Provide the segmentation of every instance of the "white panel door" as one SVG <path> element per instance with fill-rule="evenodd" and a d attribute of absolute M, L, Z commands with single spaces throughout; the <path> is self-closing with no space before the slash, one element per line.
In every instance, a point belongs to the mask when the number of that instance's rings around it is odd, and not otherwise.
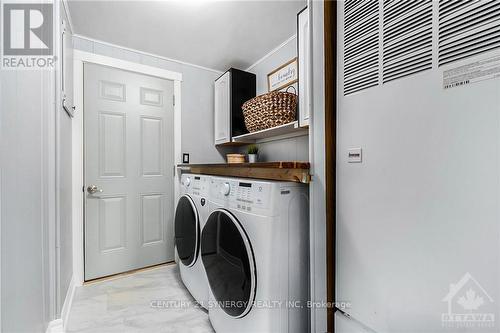
<path fill-rule="evenodd" d="M 88 280 L 174 260 L 173 224 L 173 82 L 148 76 L 92 64 L 84 64 L 85 174 L 85 279 Z"/>
<path fill-rule="evenodd" d="M 219 144 L 226 143 L 231 141 L 231 132 L 230 125 L 231 127 L 230 116 L 230 72 L 227 72 L 215 81 L 215 125 L 214 131 L 215 137 L 215 145 Z"/>

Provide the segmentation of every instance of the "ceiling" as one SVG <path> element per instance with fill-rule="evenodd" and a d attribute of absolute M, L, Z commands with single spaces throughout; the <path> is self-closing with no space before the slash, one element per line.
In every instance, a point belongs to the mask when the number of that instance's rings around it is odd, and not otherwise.
<path fill-rule="evenodd" d="M 223 71 L 230 67 L 245 69 L 290 37 L 296 32 L 296 15 L 306 4 L 306 0 L 282 1 L 220 1 L 198 0 L 167 1 L 76 1 L 71 0 L 68 5 L 75 34 L 185 62 Z"/>

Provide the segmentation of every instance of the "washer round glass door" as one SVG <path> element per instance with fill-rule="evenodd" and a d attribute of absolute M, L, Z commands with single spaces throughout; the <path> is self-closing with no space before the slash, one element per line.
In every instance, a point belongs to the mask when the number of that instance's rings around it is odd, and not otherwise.
<path fill-rule="evenodd" d="M 201 250 L 201 256 L 211 290 L 217 303 L 228 315 L 238 318 L 245 316 L 250 310 L 255 299 L 256 281 L 256 267 L 253 252 L 250 241 L 241 225 L 231 213 L 222 209 L 216 209 L 209 217 L 202 231 Z"/>
<path fill-rule="evenodd" d="M 199 242 L 199 220 L 196 207 L 192 199 L 186 195 L 180 197 L 177 205 L 174 224 L 175 224 L 175 244 L 179 258 L 184 265 L 188 267 L 194 265 L 198 256 Z"/>

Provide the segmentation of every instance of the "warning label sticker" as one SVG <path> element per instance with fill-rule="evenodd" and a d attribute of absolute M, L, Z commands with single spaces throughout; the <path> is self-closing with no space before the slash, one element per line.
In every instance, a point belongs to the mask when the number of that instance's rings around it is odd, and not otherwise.
<path fill-rule="evenodd" d="M 465 85 L 495 78 L 500 77 L 500 56 L 495 56 L 452 69 L 443 72 L 443 88 L 446 89 Z"/>

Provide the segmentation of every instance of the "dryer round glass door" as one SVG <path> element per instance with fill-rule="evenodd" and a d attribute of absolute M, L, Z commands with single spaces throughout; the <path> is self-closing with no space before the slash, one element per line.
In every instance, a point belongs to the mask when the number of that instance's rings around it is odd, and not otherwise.
<path fill-rule="evenodd" d="M 245 316 L 250 310 L 255 298 L 256 282 L 256 269 L 252 246 L 242 226 L 230 212 L 222 209 L 218 209 L 211 213 L 202 231 L 201 250 L 201 256 L 211 290 L 220 307 L 230 316 L 238 318 Z"/>
<path fill-rule="evenodd" d="M 199 223 L 199 219 L 196 207 L 192 199 L 186 195 L 182 195 L 179 200 L 176 209 L 174 225 L 175 223 L 175 244 L 179 258 L 184 266 L 192 266 L 196 261 L 198 255 L 199 245 L 199 236 L 200 230 Z"/>

